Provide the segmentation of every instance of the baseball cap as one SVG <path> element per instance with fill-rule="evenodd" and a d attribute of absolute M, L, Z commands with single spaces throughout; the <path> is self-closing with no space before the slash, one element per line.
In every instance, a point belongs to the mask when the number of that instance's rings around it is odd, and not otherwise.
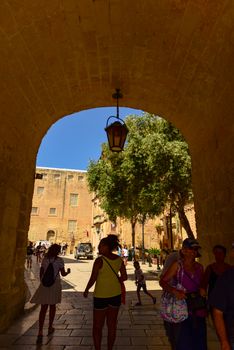
<path fill-rule="evenodd" d="M 183 241 L 182 246 L 184 248 L 201 248 L 201 247 L 196 239 L 191 238 L 187 238 Z"/>

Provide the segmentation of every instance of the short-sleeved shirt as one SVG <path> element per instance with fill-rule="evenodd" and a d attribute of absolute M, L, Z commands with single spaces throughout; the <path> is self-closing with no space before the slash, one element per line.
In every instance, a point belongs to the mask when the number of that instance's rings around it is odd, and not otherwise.
<path fill-rule="evenodd" d="M 223 312 L 224 318 L 225 323 L 229 339 L 233 344 L 234 340 L 234 268 L 225 272 L 218 278 L 214 288 L 211 293 L 210 298 L 210 305 L 215 308 Z"/>
<path fill-rule="evenodd" d="M 138 282 L 141 284 L 145 284 L 145 277 L 141 269 L 139 268 L 140 269 L 136 269 L 135 272 L 135 278 L 137 281 Z"/>
<path fill-rule="evenodd" d="M 44 272 L 45 272 L 50 262 L 54 263 L 53 264 L 54 270 L 54 277 L 59 278 L 60 278 L 59 270 L 60 271 L 63 267 L 64 269 L 64 260 L 60 257 L 54 258 L 50 258 L 44 257 L 44 259 L 42 261 L 41 266 L 44 270 Z"/>

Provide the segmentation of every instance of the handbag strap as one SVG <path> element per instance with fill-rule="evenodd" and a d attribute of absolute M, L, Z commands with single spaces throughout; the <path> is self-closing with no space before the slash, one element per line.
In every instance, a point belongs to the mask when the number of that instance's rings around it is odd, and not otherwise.
<path fill-rule="evenodd" d="M 181 261 L 178 261 L 179 267 L 179 269 L 177 271 L 177 283 L 181 285 L 182 285 L 184 272 L 185 272 L 184 269 L 183 265 Z"/>
<path fill-rule="evenodd" d="M 122 283 L 120 281 L 120 277 L 119 276 L 115 271 L 111 265 L 108 261 L 107 259 L 102 256 L 102 259 L 105 260 L 105 261 L 109 266 L 116 276 L 119 282 Z"/>

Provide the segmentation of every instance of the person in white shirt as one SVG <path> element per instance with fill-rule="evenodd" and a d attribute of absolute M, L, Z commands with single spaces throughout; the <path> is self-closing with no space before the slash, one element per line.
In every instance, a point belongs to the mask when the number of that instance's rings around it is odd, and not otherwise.
<path fill-rule="evenodd" d="M 154 305 L 156 302 L 156 298 L 150 293 L 148 291 L 146 286 L 145 277 L 140 267 L 140 265 L 138 261 L 136 261 L 134 262 L 135 274 L 135 279 L 137 287 L 137 293 L 138 301 L 136 304 L 136 306 L 138 306 L 142 305 L 140 293 L 141 288 L 143 289 L 144 293 L 150 297 L 152 300 Z"/>

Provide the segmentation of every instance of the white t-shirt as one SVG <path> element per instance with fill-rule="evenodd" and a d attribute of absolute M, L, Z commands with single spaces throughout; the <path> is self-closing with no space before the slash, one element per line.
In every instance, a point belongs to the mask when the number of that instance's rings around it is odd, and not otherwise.
<path fill-rule="evenodd" d="M 124 248 L 122 250 L 123 257 L 128 257 L 128 249 Z"/>

